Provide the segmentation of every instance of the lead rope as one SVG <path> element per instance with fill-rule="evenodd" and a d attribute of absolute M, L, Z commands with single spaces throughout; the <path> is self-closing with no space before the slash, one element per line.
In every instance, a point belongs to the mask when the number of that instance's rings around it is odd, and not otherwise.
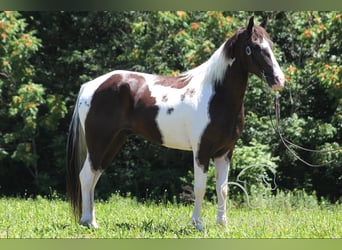
<path fill-rule="evenodd" d="M 269 116 L 271 123 L 272 127 L 276 134 L 280 139 L 283 144 L 290 153 L 297 159 L 308 166 L 316 168 L 325 166 L 335 161 L 334 160 L 327 163 L 321 164 L 312 164 L 301 158 L 290 146 L 292 146 L 300 150 L 315 153 L 325 153 L 342 151 L 342 148 L 322 150 L 315 150 L 300 146 L 285 138 L 282 133 L 280 127 L 280 111 L 279 96 L 277 92 L 275 92 L 273 103 L 275 118 L 275 123 L 272 117 L 271 109 L 268 109 Z M 255 167 L 264 167 L 269 169 L 273 174 L 273 183 L 274 187 L 271 186 L 271 190 L 275 190 L 277 187 L 276 180 L 276 176 L 274 171 L 272 171 L 272 167 L 262 164 L 255 164 L 250 166 L 249 166 L 244 169 L 238 174 L 236 182 L 227 182 L 226 185 L 236 186 L 241 189 L 244 193 L 247 199 L 247 203 L 248 207 L 252 208 L 258 208 L 251 204 L 250 198 L 248 193 L 246 189 L 239 182 L 241 181 L 240 178 L 247 169 Z M 232 208 L 232 203 L 230 199 L 228 199 L 228 210 Z M 270 95 L 266 95 L 270 92 L 268 88 L 265 92 L 266 96 L 266 101 Z M 264 184 L 269 185 L 268 181 L 263 177 L 262 178 Z M 293 103 L 292 95 L 290 91 L 290 99 L 292 105 Z M 219 207 L 218 210 L 223 212 L 223 208 Z"/>
<path fill-rule="evenodd" d="M 327 163 L 321 164 L 313 164 L 306 161 L 299 156 L 290 146 L 292 146 L 303 151 L 311 152 L 316 153 L 325 153 L 341 151 L 342 149 L 342 148 L 327 150 L 316 150 L 303 147 L 296 144 L 290 141 L 284 137 L 281 131 L 280 126 L 280 110 L 279 97 L 277 91 L 274 96 L 274 100 L 275 120 L 275 124 L 273 121 L 272 116 L 270 111 L 269 110 L 269 115 L 271 123 L 273 129 L 280 139 L 283 144 L 290 153 L 297 159 L 308 166 L 313 167 L 322 167 L 334 162 L 334 160 Z"/>

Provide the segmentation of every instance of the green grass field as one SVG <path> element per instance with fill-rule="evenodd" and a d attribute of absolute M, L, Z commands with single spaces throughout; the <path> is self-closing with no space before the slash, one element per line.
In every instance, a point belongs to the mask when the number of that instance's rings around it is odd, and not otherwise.
<path fill-rule="evenodd" d="M 216 210 L 216 205 L 209 202 L 204 202 L 202 219 L 205 228 L 205 232 L 199 232 L 192 227 L 190 221 L 193 206 L 180 204 L 157 204 L 153 202 L 141 203 L 132 198 L 124 198 L 114 194 L 108 201 L 96 201 L 96 208 L 97 220 L 100 228 L 96 230 L 89 229 L 75 224 L 71 215 L 68 203 L 59 199 L 47 199 L 39 197 L 34 199 L 0 198 L 0 238 L 342 238 L 342 205 L 320 204 L 306 197 L 303 202 L 295 201 L 285 195 L 258 202 L 257 208 L 252 208 L 241 206 L 229 209 L 228 214 L 229 221 L 227 229 L 215 224 Z"/>

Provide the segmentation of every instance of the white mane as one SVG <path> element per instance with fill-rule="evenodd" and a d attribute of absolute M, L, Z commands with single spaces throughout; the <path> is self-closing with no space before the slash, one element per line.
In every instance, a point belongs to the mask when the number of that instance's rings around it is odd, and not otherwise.
<path fill-rule="evenodd" d="M 224 51 L 224 47 L 225 43 L 223 43 L 212 55 L 207 61 L 197 67 L 185 72 L 180 75 L 182 78 L 190 80 L 196 78 L 202 78 L 202 84 L 213 84 L 216 82 L 222 82 L 224 78 L 228 65 L 231 66 L 235 60 L 235 58 L 227 58 Z"/>

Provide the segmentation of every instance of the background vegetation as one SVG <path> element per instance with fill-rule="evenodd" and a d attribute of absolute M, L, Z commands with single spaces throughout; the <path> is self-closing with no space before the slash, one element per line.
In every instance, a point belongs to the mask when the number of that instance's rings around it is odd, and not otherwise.
<path fill-rule="evenodd" d="M 118 69 L 134 70 L 158 74 L 176 75 L 205 61 L 226 38 L 232 35 L 237 28 L 244 26 L 251 15 L 255 15 L 260 22 L 263 16 L 269 16 L 268 30 L 275 44 L 275 54 L 286 76 L 286 86 L 280 95 L 281 119 L 280 127 L 285 137 L 297 144 L 312 149 L 336 149 L 342 147 L 342 57 L 342 12 L 336 12 L 141 12 L 13 12 L 5 11 L 0 14 L 0 195 L 28 196 L 65 194 L 65 145 L 69 123 L 78 91 L 81 84 L 111 70 Z M 295 149 L 299 156 L 313 164 L 327 164 L 322 167 L 308 167 L 288 152 L 273 130 L 269 116 L 273 112 L 272 99 L 265 83 L 252 76 L 246 95 L 246 127 L 235 151 L 229 180 L 241 182 L 251 193 L 259 189 L 267 179 L 269 188 L 274 188 L 274 176 L 278 190 L 290 190 L 299 189 L 335 201 L 342 198 L 342 151 L 333 151 L 320 154 L 307 152 Z M 175 200 L 191 198 L 191 192 L 187 187 L 191 186 L 192 157 L 190 153 L 162 148 L 135 137 L 131 137 L 113 164 L 101 178 L 96 190 L 97 197 L 106 198 L 115 192 L 134 195 L 140 199 L 158 199 Z M 213 168 L 210 168 L 207 195 L 210 199 L 214 193 Z M 232 186 L 230 194 L 238 198 L 242 192 Z M 253 164 L 265 164 L 269 167 L 245 168 Z"/>

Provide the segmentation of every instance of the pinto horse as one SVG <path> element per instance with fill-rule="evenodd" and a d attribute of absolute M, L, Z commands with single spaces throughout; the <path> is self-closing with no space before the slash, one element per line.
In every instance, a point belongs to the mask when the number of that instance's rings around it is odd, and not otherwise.
<path fill-rule="evenodd" d="M 217 223 L 226 225 L 227 178 L 234 146 L 242 131 L 244 124 L 244 108 L 243 101 L 249 73 L 253 73 L 268 83 L 272 90 L 283 88 L 285 78 L 272 51 L 273 44 L 265 29 L 267 20 L 256 26 L 252 16 L 247 26 L 240 29 L 220 46 L 205 63 L 177 77 L 155 75 L 129 71 L 113 71 L 86 83 L 81 86 L 70 126 L 67 147 L 67 187 L 69 199 L 75 215 L 81 225 L 97 228 L 94 206 L 94 191 L 96 184 L 106 167 L 111 164 L 115 156 L 129 135 L 136 134 L 165 147 L 193 151 L 195 203 L 191 222 L 197 229 L 202 230 L 200 214 L 206 187 L 206 178 L 210 159 L 214 160 L 216 175 L 216 187 L 218 203 Z"/>

